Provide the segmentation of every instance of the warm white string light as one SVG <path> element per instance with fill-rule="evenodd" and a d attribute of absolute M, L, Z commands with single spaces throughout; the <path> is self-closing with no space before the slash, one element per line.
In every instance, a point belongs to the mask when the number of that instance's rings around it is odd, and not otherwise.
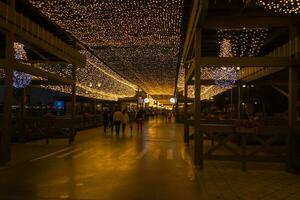
<path fill-rule="evenodd" d="M 107 1 L 83 0 L 79 1 L 73 0 L 29 0 L 33 5 L 39 9 L 52 20 L 77 38 L 77 39 L 86 44 L 106 63 L 112 68 L 120 73 L 128 80 L 139 86 L 148 93 L 154 95 L 169 94 L 173 94 L 180 41 L 180 32 L 182 16 L 183 0 L 106 0 Z"/>
<path fill-rule="evenodd" d="M 273 11 L 277 13 L 294 14 L 300 14 L 300 0 L 256 0 L 256 3 L 260 6 L 266 9 Z"/>
<path fill-rule="evenodd" d="M 220 57 L 247 56 L 257 56 L 259 53 L 263 45 L 268 33 L 268 29 L 248 29 L 244 28 L 242 29 L 223 29 L 218 31 L 218 41 L 220 45 Z M 210 86 L 201 86 L 201 99 L 210 99 L 214 96 L 223 92 L 227 90 L 226 88 L 223 88 L 216 85 Z M 205 67 L 201 69 L 201 80 L 210 80 L 214 79 L 214 72 L 215 68 Z M 184 88 L 184 77 L 185 75 L 183 66 L 182 64 L 179 73 L 177 85 L 179 91 L 182 91 Z M 235 67 L 238 72 L 238 79 L 242 79 L 245 75 L 244 70 L 246 68 L 241 69 L 241 71 L 239 67 Z M 193 98 L 194 96 L 194 86 L 188 86 L 188 97 Z M 230 40 L 230 45 L 228 45 L 229 43 Z"/>

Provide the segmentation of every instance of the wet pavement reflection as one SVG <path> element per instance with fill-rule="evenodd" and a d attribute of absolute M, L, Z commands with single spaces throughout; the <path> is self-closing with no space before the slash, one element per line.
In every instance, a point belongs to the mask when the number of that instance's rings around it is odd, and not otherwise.
<path fill-rule="evenodd" d="M 82 143 L 77 144 L 30 161 L 25 164 L 6 170 L 0 171 L 0 199 L 79 199 L 83 200 L 118 199 L 136 199 L 140 200 L 169 199 L 199 199 L 200 186 L 195 176 L 193 167 L 185 146 L 182 141 L 183 126 L 159 118 L 157 119 L 151 119 L 145 123 L 143 134 L 136 134 L 137 130 L 135 126 L 133 137 L 128 132 L 125 137 L 108 136 L 104 136 L 102 128 L 94 129 L 89 131 L 99 131 L 99 137 L 94 137 Z"/>

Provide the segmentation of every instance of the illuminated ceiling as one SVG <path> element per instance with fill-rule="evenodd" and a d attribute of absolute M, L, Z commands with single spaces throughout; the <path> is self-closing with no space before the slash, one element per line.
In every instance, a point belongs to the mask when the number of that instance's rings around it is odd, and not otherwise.
<path fill-rule="evenodd" d="M 29 0 L 29 2 L 39 9 L 47 16 L 82 42 L 87 45 L 110 67 L 121 74 L 126 79 L 139 86 L 151 95 L 172 95 L 174 91 L 177 65 L 179 54 L 183 0 L 96 0 Z"/>

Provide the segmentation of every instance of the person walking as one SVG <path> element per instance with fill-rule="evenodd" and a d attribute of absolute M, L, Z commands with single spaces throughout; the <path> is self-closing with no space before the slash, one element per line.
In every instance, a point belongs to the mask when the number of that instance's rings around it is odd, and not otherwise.
<path fill-rule="evenodd" d="M 109 113 L 107 109 L 104 109 L 103 114 L 103 119 L 104 133 L 106 136 L 106 131 L 108 126 L 109 120 Z"/>
<path fill-rule="evenodd" d="M 115 126 L 116 134 L 118 137 L 120 132 L 120 128 L 123 118 L 123 114 L 120 110 L 119 108 L 114 114 L 113 117 L 114 124 Z"/>
<path fill-rule="evenodd" d="M 132 109 L 129 113 L 129 122 L 130 130 L 130 134 L 132 137 L 133 123 L 134 122 L 136 118 L 135 114 L 136 115 L 135 111 L 133 110 Z"/>
<path fill-rule="evenodd" d="M 138 134 L 139 132 L 142 133 L 143 125 L 144 113 L 142 109 L 140 109 L 137 113 L 136 117 L 138 128 Z"/>
<path fill-rule="evenodd" d="M 123 113 L 122 124 L 122 133 L 123 137 L 125 134 L 126 126 L 129 122 L 129 116 L 126 109 L 125 111 L 124 109 Z"/>
<path fill-rule="evenodd" d="M 111 135 L 113 135 L 114 124 L 113 115 L 114 114 L 113 110 L 109 112 L 109 122 L 111 129 Z"/>

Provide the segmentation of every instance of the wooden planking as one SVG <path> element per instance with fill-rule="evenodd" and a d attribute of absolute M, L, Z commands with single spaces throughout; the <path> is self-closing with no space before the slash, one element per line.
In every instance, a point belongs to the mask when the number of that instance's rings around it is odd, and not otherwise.
<path fill-rule="evenodd" d="M 44 71 L 44 70 L 30 66 L 20 63 L 15 61 L 13 65 L 16 70 L 30 74 L 36 76 L 44 78 L 61 83 L 68 84 L 66 85 L 71 85 L 75 83 L 72 79 L 64 77 L 61 77 L 56 74 Z"/>
<path fill-rule="evenodd" d="M 86 58 L 75 49 L 65 43 L 41 27 L 33 22 L 29 19 L 23 16 L 7 5 L 0 1 L 0 27 L 7 30 L 12 32 L 24 40 L 35 45 L 60 58 L 61 59 L 73 64 L 79 67 L 84 67 L 86 62 Z"/>
<path fill-rule="evenodd" d="M 193 2 L 192 11 L 189 20 L 186 35 L 183 49 L 182 58 L 182 62 L 184 63 L 187 58 L 189 51 L 190 47 L 193 46 L 193 40 L 199 20 L 202 21 L 206 15 L 207 14 L 208 4 L 208 0 L 196 0 Z"/>
<path fill-rule="evenodd" d="M 236 66 L 243 67 L 279 67 L 288 66 L 291 62 L 289 57 L 201 57 L 200 61 L 199 59 L 199 65 L 197 62 L 197 67 L 201 66 L 208 67 L 206 66 L 213 67 Z"/>
<path fill-rule="evenodd" d="M 187 69 L 187 72 L 185 78 L 185 84 L 188 84 L 189 81 L 192 80 L 193 75 L 194 77 L 195 66 L 195 62 L 191 62 L 193 63 L 189 66 L 191 67 Z"/>
<path fill-rule="evenodd" d="M 210 16 L 205 19 L 201 25 L 202 29 L 223 29 L 244 28 L 258 28 L 279 27 L 287 27 L 291 25 L 292 23 L 300 21 L 300 19 L 298 16 L 295 20 L 295 17 L 281 16 L 280 17 L 276 16 L 243 16 L 239 17 L 235 16 Z"/>

